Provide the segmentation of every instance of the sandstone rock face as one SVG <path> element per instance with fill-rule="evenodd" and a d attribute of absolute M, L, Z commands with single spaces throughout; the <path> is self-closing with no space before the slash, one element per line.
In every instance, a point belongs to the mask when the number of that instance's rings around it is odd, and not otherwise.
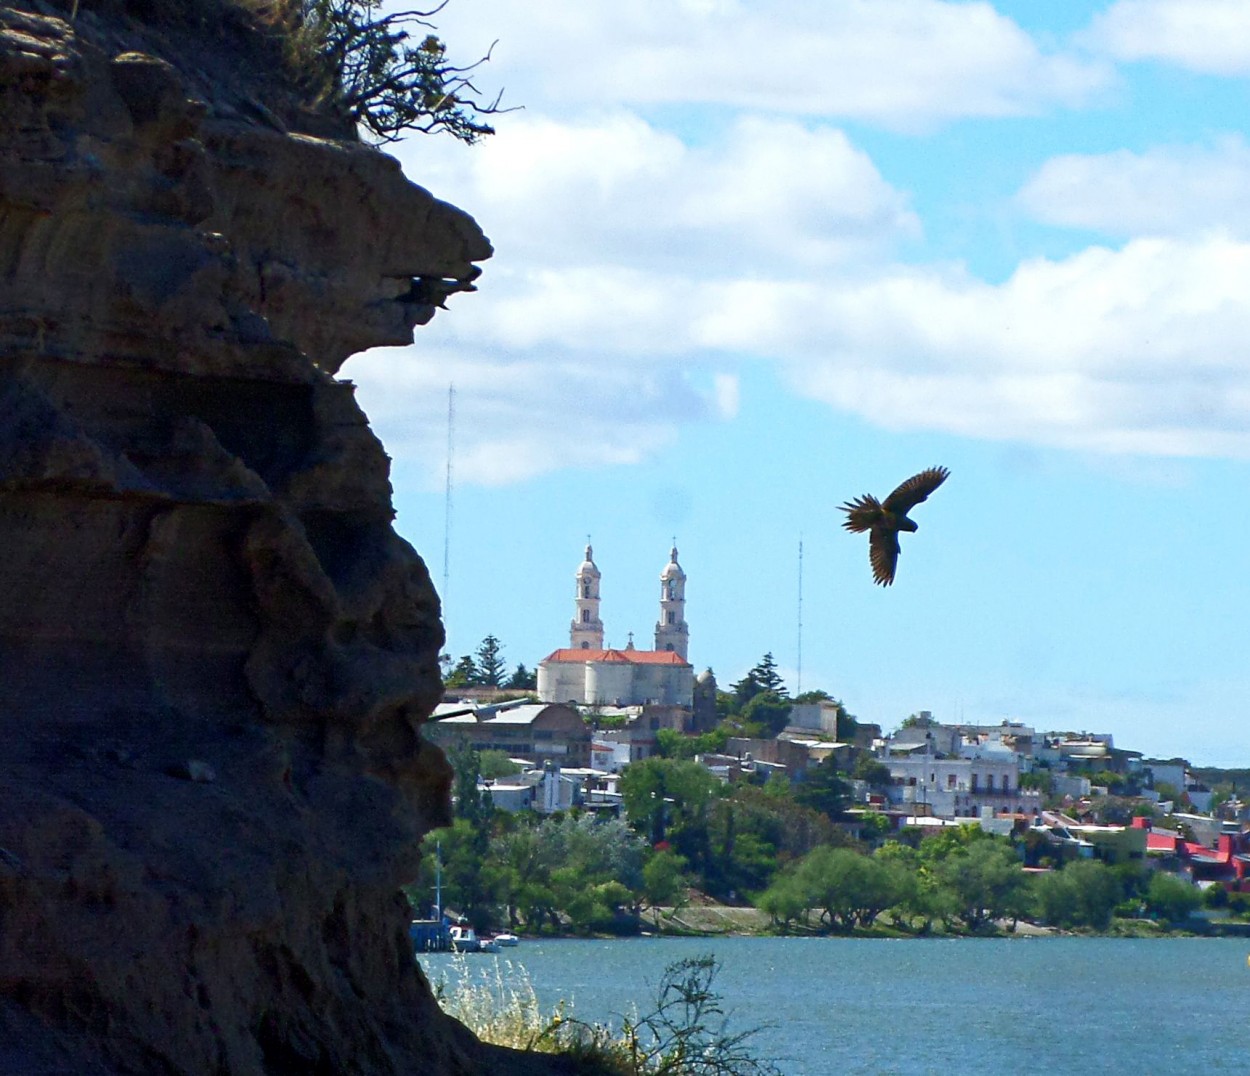
<path fill-rule="evenodd" d="M 418 732 L 439 696 L 440 607 L 421 559 L 393 532 L 387 459 L 337 369 L 355 350 L 406 341 L 448 292 L 466 289 L 491 249 L 472 219 L 405 180 L 394 160 L 353 142 L 305 134 L 264 93 L 266 45 L 228 5 L 166 4 L 163 20 L 146 17 L 159 3 L 0 3 L 0 1071 L 19 1073 L 444 1073 L 537 1071 L 529 1060 L 489 1051 L 439 1011 L 409 949 L 401 884 L 415 876 L 420 836 L 447 819 L 449 766 Z"/>

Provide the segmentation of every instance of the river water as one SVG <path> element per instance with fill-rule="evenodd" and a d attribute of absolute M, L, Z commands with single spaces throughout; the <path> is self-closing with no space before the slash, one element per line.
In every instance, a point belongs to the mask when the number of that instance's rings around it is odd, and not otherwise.
<path fill-rule="evenodd" d="M 786 1076 L 833 1076 L 837 1074 L 1122 1074 L 1250 1072 L 1250 943 L 1243 939 L 1162 939 L 1038 938 L 899 940 L 727 937 L 722 938 L 528 941 L 499 955 L 467 956 L 468 968 L 494 973 L 495 960 L 522 965 L 546 1010 L 565 997 L 580 1020 L 604 1022 L 634 1006 L 645 1010 L 668 963 L 711 953 L 722 965 L 714 987 L 723 997 L 733 1031 L 764 1025 L 752 1042 L 757 1055 L 773 1060 Z M 432 980 L 438 980 L 451 958 L 444 954 L 422 954 L 419 959 Z"/>

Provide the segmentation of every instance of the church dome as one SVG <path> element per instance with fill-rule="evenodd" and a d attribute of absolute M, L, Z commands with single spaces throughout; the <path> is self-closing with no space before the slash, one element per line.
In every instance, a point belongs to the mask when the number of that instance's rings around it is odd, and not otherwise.
<path fill-rule="evenodd" d="M 662 571 L 660 578 L 664 580 L 679 578 L 684 579 L 686 575 L 677 562 L 678 552 L 675 544 L 670 551 L 670 561 Z"/>
<path fill-rule="evenodd" d="M 588 544 L 585 550 L 585 558 L 578 570 L 577 574 L 579 577 L 588 575 L 592 575 L 596 576 L 600 575 L 599 571 L 593 561 L 593 551 L 592 546 Z"/>

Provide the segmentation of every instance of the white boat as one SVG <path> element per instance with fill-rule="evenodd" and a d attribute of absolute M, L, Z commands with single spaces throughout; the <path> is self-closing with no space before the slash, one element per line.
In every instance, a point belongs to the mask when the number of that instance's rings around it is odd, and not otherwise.
<path fill-rule="evenodd" d="M 479 938 L 472 927 L 463 925 L 456 925 L 449 928 L 450 946 L 453 951 L 465 953 L 478 952 L 500 952 L 500 947 L 492 940 Z"/>
<path fill-rule="evenodd" d="M 492 940 L 497 946 L 506 947 L 514 947 L 519 945 L 519 937 L 509 932 L 504 932 L 495 935 Z"/>

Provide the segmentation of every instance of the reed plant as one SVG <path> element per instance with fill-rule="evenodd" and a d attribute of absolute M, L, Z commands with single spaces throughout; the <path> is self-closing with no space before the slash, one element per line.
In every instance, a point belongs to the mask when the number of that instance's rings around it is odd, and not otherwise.
<path fill-rule="evenodd" d="M 522 964 L 496 958 L 491 966 L 473 966 L 460 954 L 433 988 L 443 1010 L 465 1024 L 483 1041 L 517 1049 L 570 1056 L 584 1073 L 600 1076 L 777 1076 L 780 1071 L 771 1063 L 755 1056 L 749 1044 L 760 1028 L 731 1032 L 720 995 L 712 988 L 720 965 L 710 955 L 679 961 L 666 967 L 648 1011 L 633 1010 L 608 1023 L 589 1023 L 576 1018 L 564 1000 L 546 1012 L 540 1005 L 529 974 Z"/>

